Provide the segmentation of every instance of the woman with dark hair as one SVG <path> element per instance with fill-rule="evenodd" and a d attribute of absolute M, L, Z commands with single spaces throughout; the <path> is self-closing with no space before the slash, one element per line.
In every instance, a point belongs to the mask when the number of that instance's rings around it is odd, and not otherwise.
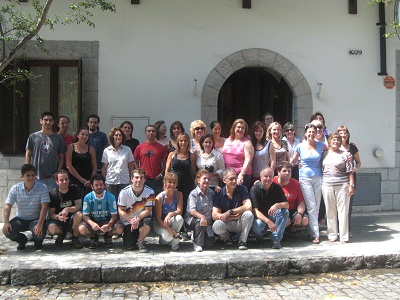
<path fill-rule="evenodd" d="M 339 232 L 339 239 L 342 244 L 348 242 L 349 238 L 349 228 L 348 224 L 349 218 L 348 214 L 350 198 L 354 193 L 354 188 L 353 165 L 349 160 L 350 153 L 342 150 L 340 148 L 342 144 L 342 139 L 339 133 L 335 132 L 329 136 L 329 150 L 324 153 L 322 163 L 323 180 L 322 181 L 322 192 L 326 208 L 327 220 L 327 231 L 329 242 L 333 243 L 337 240 Z"/>
<path fill-rule="evenodd" d="M 342 125 L 338 127 L 337 131 L 342 139 L 341 147 L 340 149 L 348 152 L 352 155 L 353 159 L 353 163 L 354 167 L 353 166 L 354 182 L 354 188 L 356 188 L 356 173 L 359 169 L 361 166 L 361 161 L 358 148 L 357 147 L 354 143 L 350 143 L 350 133 L 347 127 L 346 127 Z M 351 221 L 352 209 L 354 198 L 354 194 L 350 196 L 349 211 L 349 219 L 348 223 L 349 227 L 349 237 L 351 237 Z M 355 161 L 355 166 L 354 164 Z"/>
<path fill-rule="evenodd" d="M 260 173 L 265 167 L 270 166 L 274 171 L 276 162 L 275 149 L 271 144 L 266 138 L 266 128 L 264 122 L 256 121 L 252 126 L 250 130 L 250 135 L 253 147 L 254 147 L 254 154 L 252 162 L 252 181 L 254 182 L 260 179 Z"/>
<path fill-rule="evenodd" d="M 287 143 L 289 154 L 290 159 L 292 159 L 293 155 L 294 155 L 295 149 L 300 142 L 300 140 L 299 139 L 295 137 L 296 133 L 296 129 L 292 123 L 288 122 L 283 126 L 283 131 L 284 137 L 281 139 L 286 141 Z M 292 168 L 292 178 L 294 178 L 299 181 L 299 164 L 298 160 Z"/>
<path fill-rule="evenodd" d="M 167 129 L 165 123 L 165 121 L 161 120 L 160 120 L 155 123 L 154 124 L 154 128 L 155 126 L 157 137 L 156 135 L 157 142 L 165 146 L 168 140 L 166 135 Z"/>
<path fill-rule="evenodd" d="M 216 150 L 214 146 L 214 138 L 212 134 L 205 134 L 200 140 L 201 151 L 197 157 L 196 163 L 199 170 L 207 170 L 209 173 L 209 187 L 214 190 L 216 186 L 220 186 L 220 179 L 222 179 L 222 174 L 225 169 L 225 165 L 224 160 L 221 153 Z"/>
<path fill-rule="evenodd" d="M 180 133 L 177 138 L 177 150 L 169 154 L 167 159 L 166 166 L 166 172 L 171 172 L 175 173 L 178 177 L 178 184 L 177 188 L 183 195 L 183 207 L 186 207 L 188 197 L 190 193 L 194 187 L 194 183 L 193 179 L 196 171 L 196 166 L 195 155 L 190 152 L 190 140 L 189 136 L 185 133 Z"/>
<path fill-rule="evenodd" d="M 89 131 L 85 128 L 81 128 L 77 134 L 77 141 L 69 145 L 66 152 L 66 166 L 71 176 L 70 180 L 71 184 L 76 184 L 81 188 L 83 196 L 92 190 L 91 189 L 90 179 L 97 171 L 96 153 L 93 147 L 88 145 Z"/>
<path fill-rule="evenodd" d="M 125 138 L 123 145 L 125 145 L 129 147 L 133 154 L 138 144 L 139 146 L 139 141 L 136 139 L 132 137 L 133 130 L 134 128 L 133 124 L 129 121 L 124 121 L 120 126 L 124 134 Z"/>
<path fill-rule="evenodd" d="M 159 236 L 160 234 L 159 244 L 170 244 L 173 251 L 179 250 L 179 240 L 180 234 L 179 234 L 184 222 L 182 215 L 183 209 L 183 197 L 181 192 L 176 189 L 179 182 L 178 177 L 175 173 L 167 172 L 165 175 L 163 180 L 164 184 L 164 191 L 157 195 L 156 198 L 154 210 L 155 219 L 154 226 L 154 230 Z"/>
<path fill-rule="evenodd" d="M 310 123 L 315 120 L 322 122 L 323 126 L 323 133 L 327 139 L 331 133 L 331 132 L 326 129 L 325 119 L 322 113 L 318 111 L 311 115 L 310 119 Z"/>
<path fill-rule="evenodd" d="M 254 155 L 254 148 L 252 144 L 248 135 L 248 126 L 244 119 L 238 119 L 233 122 L 230 132 L 230 136 L 226 139 L 223 150 L 223 156 L 225 163 L 225 168 L 233 168 L 238 175 L 237 183 L 245 185 L 249 191 L 251 185 L 252 171 L 252 167 L 251 163 Z"/>
<path fill-rule="evenodd" d="M 212 132 L 213 138 L 214 136 L 214 147 L 218 152 L 222 153 L 224 144 L 226 139 L 220 135 L 222 134 L 221 122 L 217 121 L 212 121 L 210 125 L 210 128 Z"/>
<path fill-rule="evenodd" d="M 197 252 L 202 252 L 204 247 L 210 248 L 213 244 L 214 240 L 214 234 L 212 228 L 212 215 L 214 192 L 209 188 L 210 180 L 210 173 L 206 170 L 201 170 L 197 172 L 195 182 L 196 188 L 190 193 L 185 217 L 186 227 L 191 230 L 193 230 L 193 249 Z"/>
<path fill-rule="evenodd" d="M 175 121 L 171 124 L 170 129 L 170 137 L 172 139 L 168 141 L 165 146 L 167 149 L 168 153 L 170 153 L 176 150 L 177 148 L 177 138 L 179 134 L 184 133 L 185 133 L 185 130 L 182 123 L 179 121 Z"/>
<path fill-rule="evenodd" d="M 117 201 L 120 192 L 123 188 L 130 184 L 130 178 L 133 167 L 134 158 L 131 150 L 128 146 L 124 146 L 123 144 L 125 136 L 122 130 L 118 127 L 112 127 L 108 135 L 110 145 L 104 149 L 104 150 L 101 162 L 103 163 L 102 170 L 102 174 L 106 179 L 107 190 L 114 195 Z"/>
<path fill-rule="evenodd" d="M 275 149 L 276 161 L 276 162 L 275 166 L 279 165 L 284 161 L 288 161 L 290 160 L 289 155 L 287 142 L 284 140 L 282 140 L 282 128 L 279 122 L 272 122 L 268 128 L 267 133 L 267 138 L 272 144 Z M 275 167 L 274 172 L 275 170 L 275 175 L 277 175 L 277 171 Z"/>
<path fill-rule="evenodd" d="M 299 179 L 300 185 L 306 204 L 309 217 L 309 230 L 312 243 L 316 244 L 320 244 L 319 232 L 318 216 L 322 193 L 321 191 L 322 181 L 322 167 L 321 160 L 323 152 L 329 149 L 324 143 L 315 141 L 316 128 L 314 124 L 309 123 L 305 125 L 305 134 L 306 140 L 298 145 L 295 150 L 295 152 L 290 162 L 293 167 L 300 157 L 302 166 L 299 171 Z"/>

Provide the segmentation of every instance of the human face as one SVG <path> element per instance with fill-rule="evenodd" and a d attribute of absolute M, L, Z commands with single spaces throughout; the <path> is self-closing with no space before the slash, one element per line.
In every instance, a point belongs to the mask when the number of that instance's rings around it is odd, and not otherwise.
<path fill-rule="evenodd" d="M 186 136 L 181 136 L 178 142 L 180 149 L 184 150 L 188 150 L 189 142 L 189 141 Z"/>
<path fill-rule="evenodd" d="M 265 133 L 262 127 L 257 127 L 257 128 L 254 133 L 255 137 L 256 137 L 257 141 L 262 141 L 260 140 L 264 137 Z"/>
<path fill-rule="evenodd" d="M 323 134 L 323 130 L 324 130 L 322 125 L 316 125 L 316 134 L 317 138 L 321 138 Z"/>
<path fill-rule="evenodd" d="M 54 123 L 54 121 L 53 117 L 49 115 L 45 115 L 41 120 L 40 118 L 40 124 L 42 125 L 42 129 L 47 130 L 51 130 Z"/>
<path fill-rule="evenodd" d="M 223 180 L 227 187 L 228 188 L 232 190 L 236 188 L 237 184 L 237 177 L 236 173 L 230 172 L 226 174 L 226 178 L 223 178 Z"/>
<path fill-rule="evenodd" d="M 267 127 L 273 122 L 274 122 L 274 119 L 272 115 L 266 115 L 264 120 Z"/>
<path fill-rule="evenodd" d="M 25 173 L 25 174 L 21 176 L 21 178 L 23 181 L 25 186 L 33 186 L 35 182 L 36 179 L 36 175 L 34 171 L 32 170 L 29 171 Z"/>
<path fill-rule="evenodd" d="M 310 140 L 315 140 L 316 132 L 314 128 L 312 127 L 311 127 L 307 129 L 306 134 L 305 134 L 307 139 Z"/>
<path fill-rule="evenodd" d="M 95 132 L 97 131 L 98 125 L 99 123 L 97 118 L 89 118 L 88 125 L 89 129 L 91 132 Z"/>
<path fill-rule="evenodd" d="M 134 173 L 132 179 L 131 178 L 133 188 L 135 189 L 136 188 L 140 189 L 143 188 L 145 180 L 145 178 L 144 174 L 138 173 Z"/>
<path fill-rule="evenodd" d="M 280 125 L 276 125 L 271 128 L 271 133 L 274 138 L 279 139 L 281 136 L 281 129 Z"/>
<path fill-rule="evenodd" d="M 146 138 L 150 141 L 154 141 L 156 137 L 156 131 L 154 127 L 147 127 L 146 132 L 145 130 Z"/>
<path fill-rule="evenodd" d="M 336 138 L 332 138 L 330 142 L 330 148 L 333 150 L 338 150 L 340 148 L 341 144 L 341 143 L 340 139 Z"/>
<path fill-rule="evenodd" d="M 133 131 L 131 126 L 127 123 L 125 124 L 124 124 L 122 128 L 121 128 L 125 136 L 125 137 L 130 139 L 131 137 L 132 131 Z"/>
<path fill-rule="evenodd" d="M 182 128 L 180 126 L 176 125 L 172 128 L 172 130 L 173 134 L 176 139 L 177 137 L 181 132 L 182 134 Z"/>
<path fill-rule="evenodd" d="M 78 134 L 78 140 L 83 142 L 86 143 L 87 143 L 89 136 L 89 132 L 85 129 L 81 130 Z"/>
<path fill-rule="evenodd" d="M 321 115 L 317 115 L 315 119 L 316 120 L 317 120 L 323 123 L 324 125 L 324 119 Z"/>
<path fill-rule="evenodd" d="M 268 190 L 270 187 L 273 181 L 274 174 L 272 170 L 270 169 L 266 169 L 264 170 L 263 170 L 260 176 L 260 179 L 264 188 Z"/>
<path fill-rule="evenodd" d="M 171 180 L 167 180 L 164 184 L 164 189 L 167 191 L 175 191 L 175 190 L 177 186 L 177 181 L 176 181 L 172 179 Z"/>
<path fill-rule="evenodd" d="M 217 123 L 217 125 L 216 123 L 212 130 L 212 135 L 213 133 L 214 137 L 220 137 L 221 133 L 221 128 L 220 124 Z"/>
<path fill-rule="evenodd" d="M 295 132 L 296 132 L 294 128 L 293 129 L 291 128 L 292 129 L 287 129 L 285 132 L 286 137 L 293 137 L 295 136 Z"/>
<path fill-rule="evenodd" d="M 246 128 L 244 124 L 242 123 L 237 123 L 235 127 L 235 131 L 234 129 L 235 134 L 235 138 L 240 138 L 244 136 Z"/>
<path fill-rule="evenodd" d="M 197 182 L 198 184 L 198 185 L 203 192 L 207 190 L 206 189 L 209 187 L 210 181 L 209 183 L 210 177 L 209 175 L 204 175 L 200 177 Z"/>
<path fill-rule="evenodd" d="M 199 139 L 205 134 L 205 127 L 197 127 L 194 129 L 195 135 L 195 136 L 198 140 Z"/>
<path fill-rule="evenodd" d="M 101 180 L 94 180 L 92 186 L 93 191 L 94 191 L 97 197 L 102 196 L 105 189 L 105 185 L 103 181 Z"/>
<path fill-rule="evenodd" d="M 122 139 L 123 132 L 122 132 L 118 130 L 116 132 L 115 130 L 113 137 L 114 141 L 114 145 L 118 147 L 122 142 L 123 137 Z"/>
<path fill-rule="evenodd" d="M 62 116 L 59 120 L 58 127 L 60 128 L 60 132 L 63 133 L 69 132 L 68 131 L 69 127 L 69 123 L 70 123 L 67 118 L 63 117 Z"/>
<path fill-rule="evenodd" d="M 212 150 L 214 146 L 211 138 L 208 137 L 205 139 L 204 140 L 203 144 L 204 150 L 206 153 L 211 153 Z"/>
<path fill-rule="evenodd" d="M 161 137 L 164 137 L 167 131 L 166 125 L 164 124 L 162 124 L 159 129 L 158 131 Z"/>
<path fill-rule="evenodd" d="M 346 130 L 340 130 L 339 133 L 342 139 L 342 144 L 345 144 L 348 138 L 348 134 Z"/>
<path fill-rule="evenodd" d="M 288 182 L 291 177 L 292 170 L 290 169 L 292 168 L 289 168 L 283 167 L 279 173 L 278 171 L 278 175 L 281 180 L 281 181 L 286 182 Z"/>
<path fill-rule="evenodd" d="M 70 180 L 67 174 L 59 174 L 58 173 L 56 182 L 60 189 L 60 190 L 64 190 L 68 189 L 68 185 L 69 187 Z"/>

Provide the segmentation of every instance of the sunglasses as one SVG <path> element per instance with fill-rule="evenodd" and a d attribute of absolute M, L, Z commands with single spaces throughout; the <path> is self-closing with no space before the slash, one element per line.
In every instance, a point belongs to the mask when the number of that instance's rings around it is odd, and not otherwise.
<path fill-rule="evenodd" d="M 197 127 L 196 126 L 195 131 L 205 130 L 205 127 Z"/>

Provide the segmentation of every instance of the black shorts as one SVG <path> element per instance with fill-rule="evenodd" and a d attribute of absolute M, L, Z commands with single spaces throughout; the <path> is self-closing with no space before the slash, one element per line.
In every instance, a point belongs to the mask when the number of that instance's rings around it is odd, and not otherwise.
<path fill-rule="evenodd" d="M 58 228 L 62 229 L 65 232 L 73 232 L 72 228 L 73 222 L 73 215 L 71 215 L 67 220 L 66 222 L 61 222 L 63 221 L 50 219 L 47 222 L 47 227 L 51 224 L 56 224 Z"/>

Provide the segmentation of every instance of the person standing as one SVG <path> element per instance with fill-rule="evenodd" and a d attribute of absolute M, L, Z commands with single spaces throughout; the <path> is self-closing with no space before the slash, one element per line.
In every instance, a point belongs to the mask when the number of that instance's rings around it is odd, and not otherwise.
<path fill-rule="evenodd" d="M 123 141 L 123 145 L 125 145 L 131 148 L 132 154 L 133 154 L 136 148 L 139 144 L 139 141 L 136 139 L 132 137 L 133 129 L 134 129 L 133 124 L 129 121 L 124 121 L 120 126 L 125 136 L 125 140 Z"/>
<path fill-rule="evenodd" d="M 88 142 L 89 146 L 91 146 L 95 149 L 97 166 L 97 172 L 101 174 L 102 168 L 102 162 L 101 162 L 104 149 L 108 146 L 108 139 L 106 133 L 100 131 L 98 126 L 100 122 L 100 119 L 98 115 L 92 114 L 87 119 L 87 123 L 89 130 L 89 138 Z"/>
<path fill-rule="evenodd" d="M 55 175 L 64 165 L 64 154 L 66 150 L 65 144 L 63 138 L 58 134 L 53 133 L 52 128 L 54 121 L 54 114 L 48 111 L 41 113 L 40 120 L 41 130 L 29 135 L 26 146 L 25 163 L 34 165 L 37 171 L 38 178 L 38 182 L 45 184 L 48 188 L 48 190 L 51 190 L 57 186 L 55 182 Z"/>
<path fill-rule="evenodd" d="M 75 137 L 72 135 L 68 133 L 68 132 L 70 121 L 69 117 L 64 115 L 60 115 L 62 116 L 59 116 L 57 121 L 57 125 L 59 129 L 58 134 L 63 137 L 64 142 L 66 147 L 67 147 L 72 143 L 75 141 Z"/>
<path fill-rule="evenodd" d="M 148 125 L 145 129 L 146 141 L 140 144 L 136 149 L 134 153 L 134 164 L 135 168 L 140 168 L 144 170 L 146 174 L 146 185 L 153 189 L 156 195 L 163 190 L 163 185 L 162 180 L 165 169 L 165 165 L 166 159 L 168 155 L 167 150 L 164 146 L 157 142 L 156 137 L 156 128 L 152 125 Z"/>
<path fill-rule="evenodd" d="M 32 232 L 35 249 L 38 250 L 42 249 L 42 244 L 46 234 L 45 221 L 50 200 L 48 190 L 46 186 L 36 180 L 36 168 L 31 164 L 24 164 L 21 168 L 21 174 L 22 182 L 15 184 L 11 189 L 5 202 L 4 213 L 4 225 L 2 231 L 7 238 L 18 243 L 17 250 L 24 250 L 28 239 L 22 232 L 29 230 Z M 18 206 L 15 217 L 10 220 L 11 209 L 15 203 Z"/>

